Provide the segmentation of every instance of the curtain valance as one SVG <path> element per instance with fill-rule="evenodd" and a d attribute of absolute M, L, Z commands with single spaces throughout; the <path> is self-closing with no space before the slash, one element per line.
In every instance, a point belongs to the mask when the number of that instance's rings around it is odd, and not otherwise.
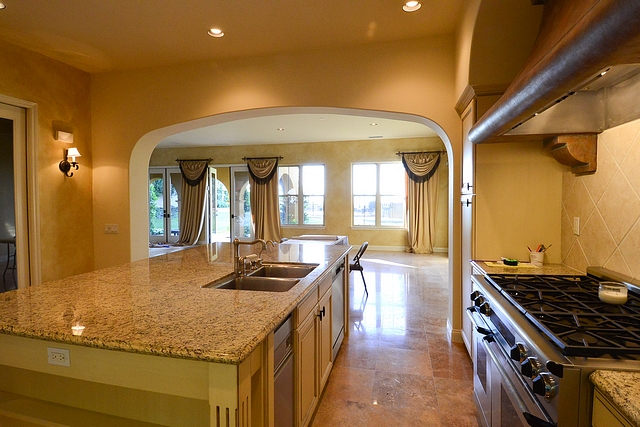
<path fill-rule="evenodd" d="M 265 158 L 263 159 L 247 159 L 247 163 L 250 175 L 254 179 L 256 183 L 261 184 L 265 184 L 269 182 L 273 177 L 276 173 L 278 168 L 278 158 Z"/>
<path fill-rule="evenodd" d="M 409 178 L 414 182 L 421 183 L 429 180 L 433 176 L 439 165 L 441 157 L 439 153 L 406 153 L 402 155 L 402 162 Z"/>
<path fill-rule="evenodd" d="M 191 186 L 196 186 L 204 179 L 207 174 L 207 169 L 209 161 L 205 160 L 182 160 L 178 161 L 181 172 L 184 180 Z"/>

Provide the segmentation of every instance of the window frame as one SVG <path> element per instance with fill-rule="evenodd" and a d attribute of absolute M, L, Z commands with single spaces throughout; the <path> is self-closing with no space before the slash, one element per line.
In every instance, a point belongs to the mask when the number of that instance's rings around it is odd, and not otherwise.
<path fill-rule="evenodd" d="M 298 168 L 298 186 L 297 193 L 290 195 L 298 197 L 298 212 L 299 224 L 283 224 L 281 212 L 279 208 L 280 226 L 284 228 L 324 228 L 326 225 L 326 165 L 322 163 L 307 163 L 303 164 L 278 165 L 278 179 L 280 182 L 280 168 Z M 304 186 L 304 178 L 303 167 L 320 166 L 323 168 L 323 194 L 319 196 L 315 194 L 306 194 L 303 192 Z M 313 197 L 322 197 L 322 224 L 304 224 L 304 196 Z M 280 201 L 283 196 L 288 196 L 288 195 L 280 193 L 280 183 L 279 183 L 278 199 L 280 208 Z"/>
<path fill-rule="evenodd" d="M 395 196 L 397 195 L 381 194 L 381 165 L 390 164 L 403 164 L 399 161 L 384 161 L 382 162 L 355 162 L 351 164 L 351 227 L 355 229 L 372 229 L 397 230 L 406 229 L 407 225 L 407 217 L 406 213 L 407 205 L 406 185 L 404 188 L 403 201 L 403 223 L 401 226 L 395 225 L 382 225 L 382 206 L 381 199 L 385 196 Z M 355 224 L 355 196 L 372 196 L 370 195 L 360 195 L 354 194 L 354 167 L 360 165 L 376 165 L 376 182 L 375 205 L 375 224 L 371 225 L 359 225 Z"/>

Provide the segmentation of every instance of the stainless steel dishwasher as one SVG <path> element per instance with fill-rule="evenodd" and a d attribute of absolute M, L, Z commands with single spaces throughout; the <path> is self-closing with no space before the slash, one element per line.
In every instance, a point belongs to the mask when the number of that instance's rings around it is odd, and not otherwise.
<path fill-rule="evenodd" d="M 274 335 L 274 417 L 275 427 L 293 427 L 294 423 L 294 363 L 292 327 L 293 322 L 291 315 L 276 328 Z"/>
<path fill-rule="evenodd" d="M 332 274 L 332 327 L 333 359 L 335 359 L 344 337 L 345 331 L 345 324 L 344 301 L 345 296 L 343 271 L 345 267 L 345 262 L 344 260 L 336 267 L 334 267 Z"/>

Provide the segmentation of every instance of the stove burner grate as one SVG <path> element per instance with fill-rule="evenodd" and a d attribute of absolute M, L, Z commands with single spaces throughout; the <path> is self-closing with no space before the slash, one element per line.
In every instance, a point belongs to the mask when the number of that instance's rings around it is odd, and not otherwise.
<path fill-rule="evenodd" d="M 489 275 L 489 280 L 503 295 L 560 348 L 565 355 L 584 356 L 600 356 L 604 354 L 618 355 L 627 354 L 640 354 L 640 297 L 630 292 L 628 302 L 622 305 L 612 305 L 601 302 L 598 297 L 598 281 L 588 276 L 497 275 Z"/>

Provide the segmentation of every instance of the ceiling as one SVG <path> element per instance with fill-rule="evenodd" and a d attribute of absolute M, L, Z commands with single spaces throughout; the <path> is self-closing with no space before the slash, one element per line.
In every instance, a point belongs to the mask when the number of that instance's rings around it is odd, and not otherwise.
<path fill-rule="evenodd" d="M 273 115 L 236 120 L 183 132 L 176 134 L 161 141 L 158 147 L 163 148 L 238 145 L 249 145 L 318 142 L 333 141 L 350 141 L 374 139 L 433 137 L 438 136 L 432 129 L 422 124 L 387 118 L 334 114 L 298 114 Z"/>
<path fill-rule="evenodd" d="M 0 11 L 0 38 L 51 57 L 89 72 L 105 72 L 211 60 L 232 57 L 261 55 L 358 45 L 375 42 L 393 41 L 454 33 L 460 20 L 465 0 L 422 0 L 423 5 L 417 12 L 407 13 L 402 10 L 404 0 L 273 0 L 267 1 L 185 0 L 2 0 L 7 7 Z M 225 37 L 211 38 L 206 32 L 213 27 L 223 29 Z"/>
<path fill-rule="evenodd" d="M 7 7 L 0 11 L 0 39 L 40 53 L 90 73 L 114 72 L 246 56 L 269 55 L 404 40 L 455 33 L 464 10 L 465 0 L 422 0 L 422 6 L 417 12 L 407 13 L 402 10 L 404 0 L 273 0 L 269 1 L 177 0 L 1 0 Z M 299 115 L 289 117 L 275 116 L 247 120 L 243 123 L 227 123 L 178 135 L 163 144 L 213 145 L 212 140 L 224 144 L 233 144 L 240 140 L 254 143 L 306 141 L 313 140 L 343 140 L 364 139 L 378 135 L 388 138 L 420 136 L 415 127 L 420 126 L 430 132 L 425 126 L 408 123 L 406 129 L 402 129 L 404 122 L 376 119 L 380 124 L 375 130 L 368 125 L 373 119 L 348 116 L 355 122 L 336 119 L 336 127 L 319 126 L 320 117 Z M 206 33 L 213 26 L 222 29 L 225 34 L 223 38 L 213 38 Z M 279 127 L 285 128 L 285 132 L 272 132 Z"/>

